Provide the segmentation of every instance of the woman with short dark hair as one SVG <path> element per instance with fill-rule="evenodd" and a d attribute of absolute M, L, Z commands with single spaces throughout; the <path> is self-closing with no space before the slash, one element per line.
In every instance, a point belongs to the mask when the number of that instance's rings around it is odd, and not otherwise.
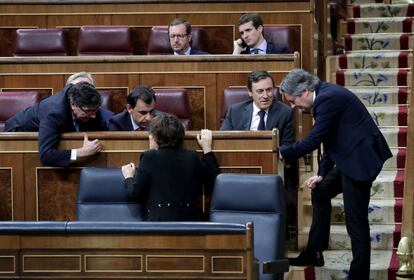
<path fill-rule="evenodd" d="M 146 219 L 150 221 L 196 221 L 203 220 L 202 208 L 200 204 L 204 186 L 204 192 L 208 194 L 212 191 L 215 179 L 219 171 L 215 155 L 211 152 L 212 136 L 210 130 L 204 129 L 197 136 L 197 140 L 204 153 L 201 161 L 195 151 L 182 149 L 185 134 L 183 126 L 179 119 L 172 115 L 166 114 L 155 117 L 151 122 L 149 132 L 150 150 L 142 153 L 139 167 L 136 170 L 134 162 L 122 167 L 122 172 L 125 178 L 125 187 L 128 194 L 144 202 Z"/>

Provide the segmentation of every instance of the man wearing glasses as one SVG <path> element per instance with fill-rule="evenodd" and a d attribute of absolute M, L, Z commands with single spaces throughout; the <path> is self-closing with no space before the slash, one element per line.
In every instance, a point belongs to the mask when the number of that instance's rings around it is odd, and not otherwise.
<path fill-rule="evenodd" d="M 191 32 L 191 26 L 189 22 L 183 19 L 178 18 L 174 20 L 169 24 L 168 32 L 170 43 L 170 45 L 174 55 L 204 55 L 209 53 L 202 51 L 194 49 L 191 46 L 192 33 Z"/>
<path fill-rule="evenodd" d="M 45 165 L 67 167 L 73 162 L 75 162 L 85 157 L 101 152 L 102 146 L 98 139 L 89 142 L 88 135 L 84 132 L 84 139 L 82 147 L 76 149 L 68 150 L 57 149 L 60 139 L 60 134 L 65 132 L 86 131 L 99 131 L 108 130 L 107 123 L 114 113 L 100 108 L 102 101 L 99 93 L 92 84 L 83 81 L 78 83 L 75 81 L 69 84 L 59 92 L 42 100 L 37 104 L 22 111 L 6 121 L 5 127 L 5 131 L 10 132 L 16 132 L 39 131 L 38 139 L 40 158 L 41 162 Z"/>

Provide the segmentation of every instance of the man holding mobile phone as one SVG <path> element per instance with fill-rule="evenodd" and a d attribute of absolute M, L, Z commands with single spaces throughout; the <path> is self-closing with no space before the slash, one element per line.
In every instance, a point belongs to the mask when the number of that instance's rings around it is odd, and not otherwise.
<path fill-rule="evenodd" d="M 266 41 L 263 35 L 263 21 L 258 13 L 246 13 L 239 18 L 238 22 L 238 26 L 241 38 L 234 41 L 234 46 L 233 55 L 246 54 L 275 54 L 288 53 L 288 49 L 284 46 L 270 42 Z"/>

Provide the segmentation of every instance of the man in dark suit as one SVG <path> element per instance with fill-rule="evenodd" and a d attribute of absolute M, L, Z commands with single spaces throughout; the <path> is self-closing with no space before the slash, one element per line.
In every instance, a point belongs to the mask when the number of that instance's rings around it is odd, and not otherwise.
<path fill-rule="evenodd" d="M 238 25 L 239 31 L 241 38 L 234 41 L 234 46 L 233 55 L 246 54 L 279 54 L 288 53 L 287 47 L 282 45 L 266 41 L 263 35 L 263 21 L 258 13 L 246 13 L 240 17 L 238 21 Z"/>
<path fill-rule="evenodd" d="M 169 23 L 168 33 L 170 41 L 170 45 L 174 55 L 205 55 L 209 53 L 199 50 L 193 49 L 191 46 L 192 35 L 191 30 L 191 26 L 189 22 L 183 19 L 178 18 Z"/>
<path fill-rule="evenodd" d="M 65 150 L 57 149 L 61 133 L 79 131 L 98 131 L 107 130 L 107 123 L 114 113 L 107 110 L 99 108 L 101 104 L 101 97 L 99 93 L 92 84 L 82 82 L 77 84 L 75 80 L 74 84 L 70 83 L 63 89 L 59 92 L 49 97 L 42 100 L 37 104 L 18 113 L 7 121 L 5 125 L 5 130 L 10 132 L 39 131 L 39 150 L 41 162 L 45 165 L 68 167 L 70 163 L 100 152 L 102 147 L 98 139 L 89 142 L 86 132 L 84 136 L 83 146 L 79 148 L 70 150 Z"/>
<path fill-rule="evenodd" d="M 281 157 L 287 162 L 294 161 L 318 148 L 323 143 L 324 152 L 319 165 L 318 173 L 307 181 L 307 185 L 312 191 L 312 197 L 313 217 L 307 247 L 299 256 L 290 260 L 290 265 L 308 266 L 324 266 L 322 251 L 328 247 L 330 227 L 331 205 L 331 199 L 339 193 L 343 193 L 347 230 L 351 240 L 353 256 L 348 279 L 369 279 L 370 263 L 370 236 L 368 218 L 368 207 L 372 183 L 382 168 L 384 162 L 392 156 L 386 141 L 365 107 L 353 93 L 338 85 L 322 82 L 315 76 L 301 69 L 294 69 L 281 81 L 280 90 L 293 107 L 298 107 L 312 110 L 315 121 L 308 137 L 291 145 L 281 146 L 280 151 Z"/>
<path fill-rule="evenodd" d="M 280 145 L 286 145 L 294 142 L 293 115 L 293 110 L 283 103 L 274 98 L 275 86 L 273 78 L 267 71 L 254 71 L 249 74 L 247 83 L 250 99 L 239 103 L 230 105 L 225 118 L 220 129 L 223 130 L 271 130 L 276 127 L 279 131 L 279 139 Z M 289 212 L 287 224 L 290 228 L 296 228 L 297 190 L 297 168 L 296 164 L 292 164 L 284 168 L 284 179 L 289 202 L 288 206 Z M 261 112 L 264 112 L 263 117 L 260 116 Z M 261 119 L 263 119 L 263 124 L 261 125 Z"/>
<path fill-rule="evenodd" d="M 122 112 L 112 117 L 109 121 L 109 131 L 144 131 L 148 130 L 149 125 L 152 119 L 156 115 L 161 114 L 161 112 L 155 109 L 155 105 L 156 99 L 155 92 L 152 88 L 145 86 L 138 86 L 128 95 L 126 109 Z"/>
<path fill-rule="evenodd" d="M 259 126 L 262 118 L 264 122 L 263 130 L 270 130 L 274 128 L 278 128 L 280 137 L 280 145 L 290 144 L 294 142 L 293 117 L 293 110 L 283 103 L 274 98 L 275 87 L 273 78 L 267 71 L 254 71 L 249 74 L 247 83 L 250 99 L 236 104 L 230 105 L 220 130 L 261 130 Z M 260 116 L 260 112 L 264 112 L 263 118 Z"/>

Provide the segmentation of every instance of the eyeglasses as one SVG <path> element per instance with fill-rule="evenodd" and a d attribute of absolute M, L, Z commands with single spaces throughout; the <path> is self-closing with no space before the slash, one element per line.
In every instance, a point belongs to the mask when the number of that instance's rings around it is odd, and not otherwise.
<path fill-rule="evenodd" d="M 98 107 L 94 109 L 87 109 L 83 108 L 80 106 L 77 107 L 80 108 L 84 113 L 89 114 L 95 114 L 99 108 L 100 107 Z"/>
<path fill-rule="evenodd" d="M 183 39 L 189 35 L 187 34 L 170 34 L 169 37 L 171 39 L 176 39 L 174 38 Z"/>

